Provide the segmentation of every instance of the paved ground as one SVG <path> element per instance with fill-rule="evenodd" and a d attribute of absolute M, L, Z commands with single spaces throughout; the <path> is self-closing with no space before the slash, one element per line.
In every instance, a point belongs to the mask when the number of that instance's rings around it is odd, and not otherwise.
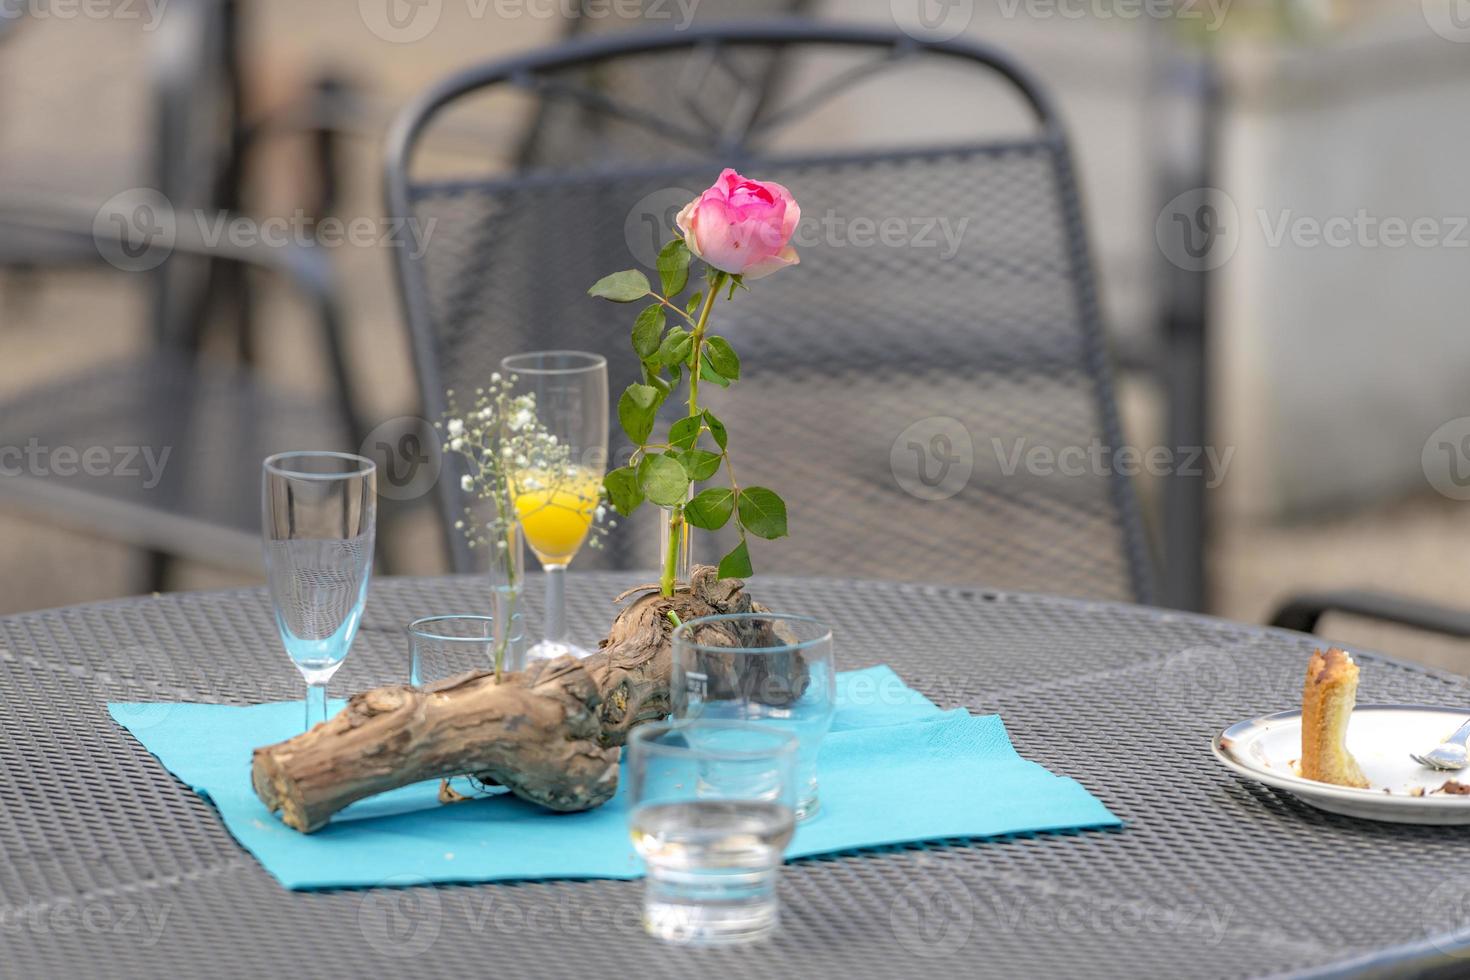
<path fill-rule="evenodd" d="M 54 19 L 33 25 L 0 46 L 0 195 L 58 192 L 98 199 L 136 183 L 148 131 L 145 93 L 147 34 L 137 23 Z M 1470 554 L 1462 543 L 1470 529 L 1470 510 L 1429 493 L 1364 511 L 1286 527 L 1253 523 L 1226 491 L 1210 560 L 1216 583 L 1213 611 L 1238 619 L 1261 621 L 1280 597 L 1298 588 L 1343 585 L 1376 586 L 1469 606 Z M 303 4 L 287 0 L 264 0 L 253 5 L 251 58 L 259 80 L 250 96 L 258 108 L 281 104 L 319 65 L 331 63 L 371 83 L 368 132 L 352 153 L 347 210 L 376 213 L 378 143 L 373 121 L 453 66 L 550 39 L 558 27 L 554 20 L 529 15 L 486 22 L 471 15 L 479 7 L 446 2 L 440 26 L 420 44 L 389 44 L 365 29 L 352 2 Z M 0 395 L 124 351 L 142 341 L 136 284 L 101 272 L 33 278 L 0 275 Z M 141 560 L 127 548 L 11 514 L 0 514 L 0 613 L 128 594 L 140 587 Z M 343 253 L 356 369 L 371 381 L 374 410 L 385 415 L 408 409 L 411 387 L 383 252 L 365 249 Z M 1089 151 L 1109 130 L 1137 123 L 1137 114 L 1091 102 L 1096 88 L 1064 53 L 1074 48 L 1036 39 L 1037 61 L 1062 65 L 1054 82 L 1084 121 L 1079 146 L 1091 181 L 1108 181 L 1106 163 L 1088 165 Z M 1345 623 L 1333 626 L 1334 636 L 1470 672 L 1470 647 Z M 268 368 L 303 385 L 316 378 L 319 361 L 301 343 L 300 313 L 282 304 L 269 319 L 275 340 Z M 269 214 L 291 209 L 299 191 L 297 150 L 287 142 L 263 158 L 253 208 Z M 1130 273 L 1127 244 L 1113 249 L 1106 231 L 1120 223 L 1111 211 L 1093 225 L 1103 229 L 1104 274 L 1125 281 L 1110 297 L 1116 320 L 1136 315 L 1139 277 Z M 437 571 L 432 528 L 422 521 L 398 543 L 405 571 Z M 1156 415 L 1150 392 L 1134 387 L 1125 399 L 1136 440 L 1146 441 Z M 179 569 L 177 588 L 208 588 L 257 579 L 192 566 Z M 1103 210 L 1116 205 L 1115 195 L 1093 195 Z M 1233 379 L 1224 378 L 1220 400 L 1229 405 Z"/>

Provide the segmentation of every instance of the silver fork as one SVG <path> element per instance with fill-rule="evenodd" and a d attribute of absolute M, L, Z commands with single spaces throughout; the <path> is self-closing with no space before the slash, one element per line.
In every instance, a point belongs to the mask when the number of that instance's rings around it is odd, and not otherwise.
<path fill-rule="evenodd" d="M 1470 737 L 1470 721 L 1467 721 L 1445 741 L 1424 755 L 1410 753 L 1411 757 L 1417 762 L 1426 767 L 1439 770 L 1452 771 L 1463 769 L 1470 763 L 1467 753 L 1466 744 Z"/>

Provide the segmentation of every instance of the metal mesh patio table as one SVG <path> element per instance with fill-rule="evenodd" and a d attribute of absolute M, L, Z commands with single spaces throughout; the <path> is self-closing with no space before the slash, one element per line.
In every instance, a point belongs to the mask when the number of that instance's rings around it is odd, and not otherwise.
<path fill-rule="evenodd" d="M 0 977 L 307 976 L 496 977 L 935 976 L 1231 977 L 1441 968 L 1448 975 L 1470 974 L 1470 960 L 1452 957 L 1470 937 L 1470 843 L 1463 829 L 1385 825 L 1336 817 L 1232 777 L 1210 758 L 1209 736 L 1231 722 L 1293 705 L 1312 637 L 1138 607 L 978 590 L 835 580 L 760 578 L 752 588 L 767 603 L 835 623 L 842 667 L 887 663 L 939 705 L 1001 714 L 1021 755 L 1079 780 L 1127 823 L 1125 829 L 894 847 L 792 863 L 782 876 L 783 920 L 777 938 L 755 948 L 704 951 L 664 947 L 643 936 L 638 925 L 640 882 L 592 881 L 286 892 L 235 843 L 206 802 L 176 780 L 104 713 L 106 700 L 189 700 L 237 703 L 300 697 L 300 678 L 281 650 L 262 590 L 139 598 L 0 618 Z M 484 584 L 465 577 L 377 581 L 355 649 L 332 686 L 338 694 L 407 678 L 404 624 L 415 616 L 480 608 Z M 1365 701 L 1470 704 L 1470 681 L 1363 653 Z M 571 578 L 568 610 L 580 635 L 591 638 L 611 620 L 611 598 L 637 577 L 596 572 Z"/>

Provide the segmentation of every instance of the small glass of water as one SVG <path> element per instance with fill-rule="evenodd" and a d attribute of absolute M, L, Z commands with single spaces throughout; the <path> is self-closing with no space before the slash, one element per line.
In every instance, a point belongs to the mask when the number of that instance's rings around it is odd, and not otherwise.
<path fill-rule="evenodd" d="M 791 732 L 800 742 L 796 819 L 806 820 L 819 810 L 817 771 L 818 752 L 835 714 L 835 670 L 832 632 L 825 624 L 807 617 L 774 613 L 742 613 L 692 619 L 673 630 L 671 694 L 673 715 L 677 720 L 741 721 Z"/>
<path fill-rule="evenodd" d="M 410 640 L 410 684 L 417 687 L 473 671 L 493 671 L 496 666 L 497 646 L 501 648 L 502 670 L 509 672 L 522 671 L 526 665 L 526 647 L 520 614 L 515 614 L 508 629 L 488 615 L 444 615 L 425 617 L 413 621 L 407 628 Z"/>
<path fill-rule="evenodd" d="M 647 933 L 666 942 L 689 945 L 725 945 L 756 941 L 772 934 L 778 922 L 777 875 L 795 826 L 797 739 L 788 733 L 738 722 L 651 723 L 635 729 L 629 739 L 630 828 L 634 846 L 648 867 L 643 921 Z"/>

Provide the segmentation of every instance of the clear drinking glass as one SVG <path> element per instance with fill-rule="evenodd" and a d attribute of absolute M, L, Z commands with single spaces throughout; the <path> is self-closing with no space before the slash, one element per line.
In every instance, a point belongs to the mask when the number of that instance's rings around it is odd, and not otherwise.
<path fill-rule="evenodd" d="M 795 826 L 794 808 L 798 743 L 792 735 L 770 728 L 737 723 L 649 723 L 634 730 L 629 737 L 630 830 L 634 845 L 647 867 L 643 922 L 650 935 L 679 944 L 718 945 L 755 941 L 771 934 L 778 922 L 777 875 Z"/>
<path fill-rule="evenodd" d="M 774 613 L 748 613 L 696 618 L 677 627 L 672 634 L 673 657 L 671 691 L 674 718 L 682 720 L 741 721 L 788 730 L 800 742 L 796 817 L 803 821 L 817 812 L 819 805 L 816 765 L 821 742 L 830 726 L 835 709 L 835 672 L 832 633 L 824 624 L 806 617 Z"/>
<path fill-rule="evenodd" d="M 361 618 L 369 582 L 374 551 L 376 504 L 376 469 L 373 461 L 351 454 L 323 452 L 291 452 L 271 456 L 264 461 L 262 502 L 265 563 L 275 617 L 285 649 L 307 682 L 306 729 L 326 719 L 327 684 L 349 652 Z"/>
<path fill-rule="evenodd" d="M 472 671 L 494 671 L 496 642 L 502 631 L 490 615 L 438 615 L 418 619 L 409 624 L 410 652 L 410 684 L 420 686 Z M 525 667 L 525 646 L 520 617 L 516 615 L 506 631 L 507 645 L 502 666 L 505 671 L 520 671 Z"/>
<path fill-rule="evenodd" d="M 589 652 L 569 642 L 565 614 L 565 569 L 586 539 L 599 502 L 607 455 L 609 402 L 606 359 L 600 355 L 574 351 L 543 351 L 509 356 L 502 361 L 502 370 L 509 376 L 515 395 L 533 395 L 537 421 L 556 442 L 544 458 L 520 460 L 512 481 L 515 506 L 524 540 L 542 563 L 546 588 L 544 638 L 528 651 L 529 659 L 547 659 L 569 653 L 580 658 Z"/>

